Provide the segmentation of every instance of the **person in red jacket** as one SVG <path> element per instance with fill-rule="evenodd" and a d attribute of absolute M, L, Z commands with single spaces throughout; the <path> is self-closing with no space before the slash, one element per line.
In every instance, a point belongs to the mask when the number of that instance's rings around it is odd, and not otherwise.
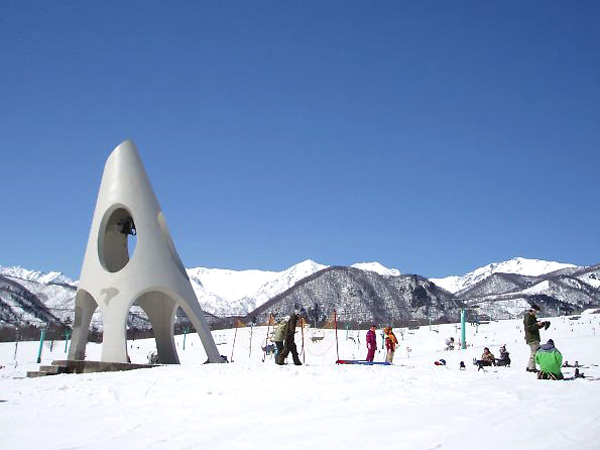
<path fill-rule="evenodd" d="M 366 340 L 368 351 L 366 360 L 373 363 L 376 347 L 377 347 L 376 338 L 376 325 L 372 325 L 369 331 L 367 331 Z"/>

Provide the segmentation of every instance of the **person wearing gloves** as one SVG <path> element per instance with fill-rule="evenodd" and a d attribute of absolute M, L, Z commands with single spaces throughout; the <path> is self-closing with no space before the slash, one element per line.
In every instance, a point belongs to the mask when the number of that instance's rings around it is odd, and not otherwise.
<path fill-rule="evenodd" d="M 537 320 L 536 314 L 540 311 L 540 307 L 533 303 L 524 316 L 524 322 L 525 340 L 530 349 L 530 356 L 526 370 L 529 372 L 537 372 L 535 361 L 535 355 L 540 346 L 540 334 L 539 330 L 544 327 L 546 330 L 549 326 L 551 322 L 541 322 Z"/>

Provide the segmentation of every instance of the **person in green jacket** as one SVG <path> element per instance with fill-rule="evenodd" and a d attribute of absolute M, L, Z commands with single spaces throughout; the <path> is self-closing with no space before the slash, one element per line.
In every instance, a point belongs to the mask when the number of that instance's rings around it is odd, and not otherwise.
<path fill-rule="evenodd" d="M 552 339 L 549 339 L 547 343 L 540 346 L 540 347 L 536 353 L 535 359 L 536 363 L 540 365 L 540 370 L 538 374 L 538 379 L 548 379 L 559 380 L 564 378 L 561 369 L 563 360 L 562 355 L 559 350 L 555 347 Z"/>
<path fill-rule="evenodd" d="M 551 322 L 541 322 L 537 320 L 536 314 L 540 311 L 540 307 L 535 304 L 531 304 L 531 306 L 524 315 L 524 320 L 525 340 L 530 349 L 530 356 L 526 370 L 529 372 L 537 372 L 535 361 L 535 355 L 540 346 L 540 334 L 539 330 L 544 327 L 547 329 Z"/>

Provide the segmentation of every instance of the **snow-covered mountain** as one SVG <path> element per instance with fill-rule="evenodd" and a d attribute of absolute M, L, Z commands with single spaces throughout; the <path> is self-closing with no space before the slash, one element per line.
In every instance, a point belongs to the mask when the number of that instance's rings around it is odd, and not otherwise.
<path fill-rule="evenodd" d="M 456 305 L 466 305 L 490 317 L 516 317 L 532 300 L 544 304 L 549 312 L 575 312 L 600 305 L 600 266 L 581 267 L 570 264 L 522 258 L 515 258 L 509 261 L 491 264 L 462 276 L 428 280 L 416 275 L 402 275 L 399 270 L 387 268 L 377 262 L 357 263 L 350 267 L 328 266 L 307 260 L 282 271 L 245 270 L 241 271 L 198 267 L 186 270 L 203 310 L 214 319 L 243 316 L 254 317 L 260 313 L 260 308 L 268 303 L 270 308 L 267 312 L 287 309 L 296 302 L 310 309 L 326 300 L 321 306 L 325 309 L 332 304 L 339 309 L 349 304 L 357 321 L 361 315 L 371 318 L 397 316 L 407 320 L 451 316 Z M 0 267 L 0 323 L 37 325 L 73 319 L 74 301 L 78 283 L 57 272 L 46 273 L 17 267 Z M 131 315 L 136 320 L 143 319 L 143 314 L 135 305 Z M 101 328 L 102 322 L 99 316 L 92 324 Z M 138 322 L 132 325 L 144 327 Z"/>
<path fill-rule="evenodd" d="M 391 269 L 384 266 L 378 262 L 371 262 L 367 263 L 357 263 L 352 265 L 351 267 L 357 268 L 365 271 L 369 271 L 377 273 L 384 276 L 400 276 L 401 272 L 397 269 L 391 268 Z"/>
<path fill-rule="evenodd" d="M 271 298 L 289 288 L 302 279 L 327 267 L 311 260 L 307 260 L 281 272 L 254 270 L 244 270 L 240 271 L 199 267 L 186 270 L 203 311 L 222 317 L 226 316 L 245 315 Z"/>
<path fill-rule="evenodd" d="M 60 272 L 43 272 L 35 270 L 29 270 L 16 266 L 8 267 L 0 266 L 0 274 L 14 278 L 16 278 L 42 284 L 59 284 L 76 285 L 75 282 Z"/>
<path fill-rule="evenodd" d="M 575 268 L 575 265 L 536 259 L 529 259 L 520 257 L 516 257 L 508 261 L 496 263 L 492 263 L 461 276 L 451 276 L 444 278 L 430 278 L 431 281 L 452 293 L 457 293 L 469 288 L 494 274 L 499 273 L 515 274 L 529 276 L 538 276 L 567 268 Z"/>

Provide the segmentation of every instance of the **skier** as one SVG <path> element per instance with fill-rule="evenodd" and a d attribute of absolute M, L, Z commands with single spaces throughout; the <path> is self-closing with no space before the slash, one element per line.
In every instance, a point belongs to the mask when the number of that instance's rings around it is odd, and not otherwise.
<path fill-rule="evenodd" d="M 295 365 L 303 365 L 299 358 L 296 345 L 294 340 L 296 329 L 295 331 L 298 318 L 298 314 L 300 313 L 300 309 L 295 309 L 291 315 L 284 328 L 284 338 L 285 338 L 282 352 L 277 355 L 276 360 L 276 364 L 283 365 L 288 354 L 291 353 Z"/>
<path fill-rule="evenodd" d="M 393 361 L 395 350 L 398 343 L 396 336 L 393 332 L 391 327 L 385 327 L 384 332 L 386 337 L 385 340 L 385 344 L 387 351 L 386 358 L 386 362 L 392 363 Z"/>
<path fill-rule="evenodd" d="M 563 360 L 562 355 L 559 350 L 555 347 L 552 339 L 549 339 L 546 344 L 541 345 L 539 349 L 536 353 L 535 360 L 540 367 L 540 371 L 538 373 L 538 379 L 547 379 L 560 380 L 564 378 L 561 371 L 562 361 Z"/>
<path fill-rule="evenodd" d="M 368 351 L 367 355 L 366 360 L 373 363 L 376 347 L 377 347 L 375 330 L 376 332 L 376 325 L 372 325 L 369 331 L 367 331 L 366 340 Z"/>
<path fill-rule="evenodd" d="M 455 342 L 453 337 L 451 337 L 445 341 L 446 346 L 445 350 L 454 350 L 454 346 Z"/>
<path fill-rule="evenodd" d="M 545 327 L 546 330 L 549 326 L 551 322 L 541 322 L 537 320 L 536 315 L 540 310 L 539 306 L 535 304 L 531 304 L 531 306 L 524 315 L 524 320 L 525 340 L 530 349 L 530 356 L 526 370 L 529 372 L 537 372 L 535 361 L 535 355 L 540 346 L 540 328 Z"/>

